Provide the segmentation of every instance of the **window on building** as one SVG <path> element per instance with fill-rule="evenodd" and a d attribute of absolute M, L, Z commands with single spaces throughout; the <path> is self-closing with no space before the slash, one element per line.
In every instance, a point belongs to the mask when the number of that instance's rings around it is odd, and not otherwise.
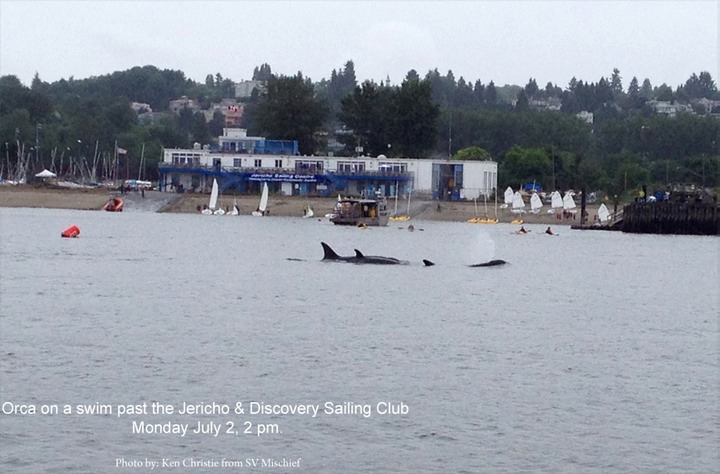
<path fill-rule="evenodd" d="M 262 166 L 262 159 L 255 159 L 254 162 L 254 166 L 257 168 L 261 168 Z"/>
<path fill-rule="evenodd" d="M 239 158 L 234 158 L 233 161 L 233 167 L 238 168 L 239 168 L 242 166 L 241 161 L 243 161 Z"/>
<path fill-rule="evenodd" d="M 338 162 L 337 168 L 339 172 L 350 173 L 361 172 L 365 170 L 365 162 L 351 162 Z"/>
<path fill-rule="evenodd" d="M 407 164 L 403 163 L 399 163 L 381 162 L 379 165 L 379 169 L 381 172 L 398 173 L 405 173 L 407 170 Z"/>
<path fill-rule="evenodd" d="M 275 162 L 275 168 L 282 168 L 282 159 L 276 159 Z"/>

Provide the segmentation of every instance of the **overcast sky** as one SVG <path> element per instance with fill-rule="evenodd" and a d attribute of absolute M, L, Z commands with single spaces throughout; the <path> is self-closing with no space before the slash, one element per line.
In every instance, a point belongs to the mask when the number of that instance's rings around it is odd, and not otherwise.
<path fill-rule="evenodd" d="M 203 83 L 207 75 L 218 73 L 235 81 L 251 79 L 254 68 L 268 62 L 275 74 L 294 75 L 299 71 L 316 82 L 343 68 L 348 59 L 354 62 L 358 82 L 369 79 L 379 82 L 389 76 L 393 84 L 400 83 L 411 68 L 422 76 L 436 67 L 443 76 L 451 69 L 456 78 L 472 82 L 525 85 L 532 76 L 541 88 L 550 81 L 564 89 L 572 77 L 593 83 L 619 69 L 625 88 L 634 75 L 641 81 L 648 77 L 654 86 L 664 83 L 676 88 L 693 74 L 708 70 L 718 85 L 719 1 L 461 1 L 281 1 L 60 1 L 0 0 L 0 75 L 16 75 L 28 87 L 36 72 L 44 82 L 103 75 L 143 65 L 183 71 L 188 78 Z"/>

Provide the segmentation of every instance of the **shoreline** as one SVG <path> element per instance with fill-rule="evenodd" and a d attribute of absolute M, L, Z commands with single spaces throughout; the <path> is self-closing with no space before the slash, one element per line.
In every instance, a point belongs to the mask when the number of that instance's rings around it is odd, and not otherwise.
<path fill-rule="evenodd" d="M 208 204 L 209 194 L 179 194 L 147 190 L 143 198 L 139 192 L 131 191 L 122 195 L 117 191 L 106 188 L 80 189 L 32 185 L 2 185 L 0 189 L 0 207 L 69 209 L 80 210 L 100 210 L 110 197 L 119 196 L 125 198 L 125 210 L 139 209 L 165 213 L 198 213 L 197 208 Z M 485 205 L 471 201 L 417 201 L 410 204 L 410 219 L 419 220 L 457 222 L 467 222 L 470 218 L 485 217 Z M 271 195 L 269 206 L 269 217 L 302 217 L 305 206 L 310 205 L 314 211 L 314 218 L 321 219 L 333 210 L 337 199 L 331 198 Z M 547 214 L 548 207 L 544 206 L 540 213 L 534 214 L 527 212 L 521 215 L 515 214 L 506 209 L 497 209 L 498 223 L 510 223 L 519 217 L 526 224 L 563 225 L 580 225 L 579 204 L 575 218 L 558 218 L 557 214 Z M 241 215 L 248 215 L 257 208 L 260 196 L 250 195 L 238 195 L 234 196 L 222 195 L 220 199 L 220 205 L 229 209 L 237 202 Z M 588 223 L 592 223 L 599 204 L 587 205 Z M 407 210 L 407 203 L 398 203 L 398 214 L 405 214 Z M 394 200 L 390 200 L 387 205 L 392 216 L 395 209 Z M 488 205 L 488 217 L 495 218 L 495 208 Z"/>

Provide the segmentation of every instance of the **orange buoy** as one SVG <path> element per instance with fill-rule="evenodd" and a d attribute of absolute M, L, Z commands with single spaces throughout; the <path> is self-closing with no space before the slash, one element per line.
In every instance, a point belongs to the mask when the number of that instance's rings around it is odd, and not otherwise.
<path fill-rule="evenodd" d="M 72 238 L 73 238 L 77 237 L 80 233 L 80 229 L 76 225 L 72 225 L 66 229 L 61 233 L 61 237 Z"/>

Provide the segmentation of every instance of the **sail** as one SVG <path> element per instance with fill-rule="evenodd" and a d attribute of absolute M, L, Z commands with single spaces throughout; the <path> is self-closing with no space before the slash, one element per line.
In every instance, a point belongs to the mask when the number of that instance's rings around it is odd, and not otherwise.
<path fill-rule="evenodd" d="M 566 192 L 563 198 L 563 209 L 567 210 L 571 210 L 576 208 L 576 205 L 572 196 L 572 193 L 568 191 L 569 192 Z"/>
<path fill-rule="evenodd" d="M 609 211 L 607 207 L 603 202 L 599 207 L 598 210 L 598 215 L 600 222 L 605 222 L 609 220 L 610 219 L 610 215 Z"/>
<path fill-rule="evenodd" d="M 214 211 L 215 210 L 217 206 L 218 196 L 219 191 L 218 184 L 216 179 L 214 179 L 209 203 L 209 208 Z"/>
<path fill-rule="evenodd" d="M 524 212 L 524 210 L 525 204 L 519 191 L 516 191 L 514 194 L 512 204 L 512 212 Z"/>
<path fill-rule="evenodd" d="M 514 197 L 514 193 L 511 187 L 509 187 L 505 190 L 504 195 L 504 203 L 509 205 L 513 203 Z"/>
<path fill-rule="evenodd" d="M 269 191 L 268 186 L 266 182 L 264 182 L 263 185 L 263 189 L 260 202 L 259 209 L 261 212 L 265 212 L 267 209 L 268 202 L 269 196 Z"/>
<path fill-rule="evenodd" d="M 530 200 L 531 209 L 533 213 L 538 213 L 542 207 L 543 205 L 541 200 L 538 194 L 537 193 L 533 193 Z"/>
<path fill-rule="evenodd" d="M 559 192 L 557 190 L 552 192 L 551 197 L 551 207 L 554 209 L 559 209 L 563 208 L 563 200 Z"/>

